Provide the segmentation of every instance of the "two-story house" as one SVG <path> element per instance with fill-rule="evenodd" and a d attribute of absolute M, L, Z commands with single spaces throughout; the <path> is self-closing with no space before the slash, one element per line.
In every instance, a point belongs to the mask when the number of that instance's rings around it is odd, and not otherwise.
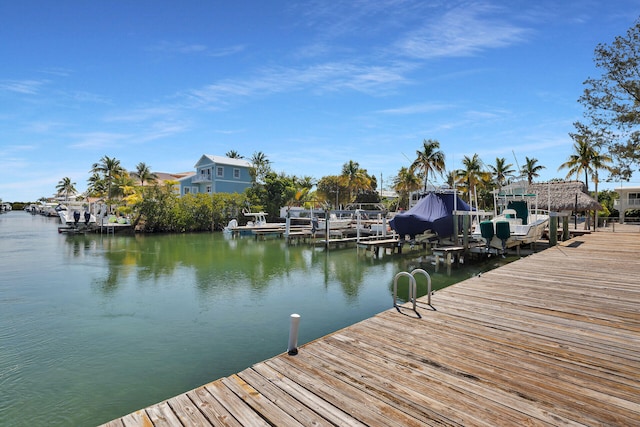
<path fill-rule="evenodd" d="M 200 193 L 241 193 L 253 184 L 250 172 L 252 165 L 248 160 L 232 158 L 221 156 L 208 155 L 204 154 L 195 165 L 196 173 L 193 175 L 179 179 L 180 191 L 180 195 Z"/>
<path fill-rule="evenodd" d="M 640 187 L 626 187 L 624 188 L 618 188 L 614 190 L 619 194 L 619 199 L 614 201 L 614 206 L 619 212 L 619 222 L 624 224 L 625 218 L 625 211 L 628 209 L 640 209 Z"/>

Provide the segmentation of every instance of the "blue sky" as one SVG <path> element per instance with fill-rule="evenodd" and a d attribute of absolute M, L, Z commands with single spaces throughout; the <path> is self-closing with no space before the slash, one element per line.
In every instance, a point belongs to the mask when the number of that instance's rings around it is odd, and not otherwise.
<path fill-rule="evenodd" d="M 593 60 L 594 47 L 626 33 L 640 14 L 640 0 L 442 1 L 410 0 L 324 1 L 161 1 L 155 0 L 73 1 L 25 0 L 0 3 L 0 197 L 5 201 L 26 201 L 52 195 L 62 177 L 70 177 L 83 192 L 92 165 L 105 155 L 119 159 L 124 167 L 131 170 L 142 161 L 158 172 L 190 171 L 202 154 L 222 155 L 233 149 L 248 158 L 257 150 L 265 153 L 277 172 L 317 178 L 339 174 L 343 164 L 352 159 L 387 185 L 400 168 L 410 164 L 425 138 L 439 140 L 450 170 L 461 167 L 461 158 L 477 153 L 486 164 L 494 164 L 497 156 L 522 165 L 528 155 L 546 167 L 539 180 L 566 176 L 558 167 L 572 153 L 571 124 L 582 117 L 583 108 L 577 103 L 585 78 L 598 76 Z"/>

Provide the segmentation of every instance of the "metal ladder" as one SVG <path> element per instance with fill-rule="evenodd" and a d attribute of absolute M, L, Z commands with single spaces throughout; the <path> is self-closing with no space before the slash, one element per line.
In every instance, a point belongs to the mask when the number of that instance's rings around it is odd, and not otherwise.
<path fill-rule="evenodd" d="M 421 317 L 416 309 L 417 289 L 417 285 L 415 277 L 416 274 L 423 274 L 427 280 L 427 302 L 430 307 L 431 305 L 432 284 L 430 275 L 423 269 L 414 269 L 411 273 L 407 272 L 398 272 L 394 278 L 393 293 L 393 305 L 400 313 L 400 308 L 397 303 L 398 280 L 402 277 L 407 277 L 409 280 L 409 302 L 412 302 L 413 311 L 420 317 Z"/>

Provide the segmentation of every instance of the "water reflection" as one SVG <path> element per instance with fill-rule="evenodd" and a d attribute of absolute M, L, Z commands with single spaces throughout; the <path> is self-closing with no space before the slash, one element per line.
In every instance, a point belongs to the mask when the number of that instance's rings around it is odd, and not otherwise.
<path fill-rule="evenodd" d="M 104 294 L 111 294 L 133 274 L 138 284 L 147 284 L 179 274 L 178 270 L 185 269 L 193 273 L 196 287 L 203 293 L 235 286 L 247 286 L 254 291 L 259 291 L 277 281 L 293 275 L 313 280 L 320 276 L 326 286 L 335 281 L 341 284 L 344 294 L 351 297 L 357 297 L 367 263 L 358 258 L 355 250 L 343 250 L 333 253 L 309 246 L 289 246 L 281 240 L 256 241 L 251 238 L 227 239 L 221 234 L 201 234 L 130 236 L 73 235 L 66 236 L 67 244 L 66 256 L 78 260 L 93 259 L 97 261 L 102 258 L 106 268 L 102 276 L 93 280 Z"/>
<path fill-rule="evenodd" d="M 359 255 L 355 249 L 339 249 L 328 252 L 308 245 L 287 246 L 282 240 L 226 239 L 220 234 L 108 236 L 104 235 L 58 235 L 57 222 L 19 212 L 0 215 L 0 267 L 4 281 L 0 289 L 0 384 L 0 425 L 41 425 L 52 419 L 66 425 L 95 425 L 241 370 L 286 349 L 289 315 L 294 312 L 302 314 L 300 344 L 304 343 L 391 308 L 393 279 L 397 272 L 423 268 L 431 274 L 435 289 L 451 284 L 491 267 L 478 265 L 437 269 L 419 251 L 376 258 Z M 425 280 L 417 276 L 419 296 L 426 292 Z"/>
<path fill-rule="evenodd" d="M 112 294 L 133 275 L 138 286 L 152 286 L 158 281 L 169 278 L 177 282 L 186 280 L 185 276 L 192 277 L 193 283 L 201 294 L 208 295 L 239 287 L 247 288 L 254 292 L 262 292 L 278 283 L 292 278 L 309 283 L 320 281 L 326 289 L 334 283 L 339 283 L 344 296 L 352 300 L 357 300 L 367 272 L 373 267 L 387 266 L 390 271 L 377 278 L 387 282 L 387 287 L 391 293 L 393 277 L 398 271 L 411 271 L 420 267 L 432 275 L 434 289 L 438 289 L 474 275 L 508 261 L 496 259 L 488 263 L 454 266 L 434 263 L 432 257 L 421 252 L 407 253 L 401 256 L 386 256 L 381 259 L 359 255 L 355 249 L 342 249 L 328 252 L 322 249 L 304 245 L 287 245 L 284 241 L 276 239 L 257 241 L 250 237 L 230 239 L 219 233 L 198 233 L 200 234 L 113 236 L 91 235 L 67 235 L 66 255 L 70 258 L 106 263 L 102 275 L 92 280 L 100 291 L 106 295 Z M 418 296 L 426 295 L 426 279 L 417 277 Z"/>

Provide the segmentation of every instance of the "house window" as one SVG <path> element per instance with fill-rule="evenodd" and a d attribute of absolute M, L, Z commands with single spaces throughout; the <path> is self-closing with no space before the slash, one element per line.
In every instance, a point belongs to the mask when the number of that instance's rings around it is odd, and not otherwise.
<path fill-rule="evenodd" d="M 185 195 L 190 193 L 190 189 L 189 187 L 185 187 L 184 189 L 184 193 Z"/>
<path fill-rule="evenodd" d="M 211 186 L 207 185 L 209 186 L 206 186 L 206 193 L 211 193 Z"/>
<path fill-rule="evenodd" d="M 218 177 L 223 177 L 224 175 L 224 168 L 222 166 L 218 166 L 216 169 L 217 178 Z"/>
<path fill-rule="evenodd" d="M 233 173 L 234 178 L 236 179 L 240 179 L 240 169 L 236 168 L 234 168 Z"/>

